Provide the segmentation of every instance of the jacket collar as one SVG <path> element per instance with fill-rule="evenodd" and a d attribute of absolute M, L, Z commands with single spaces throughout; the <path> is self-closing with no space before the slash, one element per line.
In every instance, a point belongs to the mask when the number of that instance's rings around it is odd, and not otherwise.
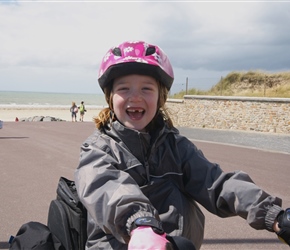
<path fill-rule="evenodd" d="M 155 126 L 154 130 L 147 132 L 142 132 L 132 129 L 128 128 L 123 125 L 117 120 L 111 123 L 111 125 L 106 129 L 105 133 L 111 137 L 121 145 L 125 147 L 140 161 L 144 163 L 146 157 L 149 153 L 152 146 L 154 146 L 155 142 L 163 133 L 166 128 L 165 124 L 162 117 L 158 117 Z"/>

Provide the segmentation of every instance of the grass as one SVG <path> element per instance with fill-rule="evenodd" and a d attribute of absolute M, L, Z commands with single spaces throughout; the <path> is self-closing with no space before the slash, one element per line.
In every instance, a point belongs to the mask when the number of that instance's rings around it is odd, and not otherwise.
<path fill-rule="evenodd" d="M 290 72 L 270 73 L 259 71 L 237 72 L 235 71 L 230 73 L 225 77 L 223 78 L 215 85 L 209 90 L 203 91 L 196 89 L 190 89 L 187 91 L 187 95 L 198 95 L 231 96 L 240 96 L 259 97 L 263 97 L 290 98 Z M 169 97 L 178 99 L 177 98 L 182 99 L 186 92 L 182 91 Z"/>

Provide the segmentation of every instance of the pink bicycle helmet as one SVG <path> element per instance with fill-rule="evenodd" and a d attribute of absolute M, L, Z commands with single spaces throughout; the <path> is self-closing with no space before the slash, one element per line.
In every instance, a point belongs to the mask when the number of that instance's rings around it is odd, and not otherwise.
<path fill-rule="evenodd" d="M 168 58 L 164 52 L 158 46 L 149 44 L 145 42 L 141 41 L 128 41 L 123 43 L 116 47 L 112 47 L 106 54 L 103 59 L 100 67 L 98 80 L 100 86 L 103 91 L 105 87 L 111 84 L 112 80 L 118 77 L 130 74 L 135 74 L 148 75 L 153 77 L 160 82 L 165 85 L 168 90 L 170 90 L 174 79 L 174 75 L 172 67 L 170 62 Z"/>

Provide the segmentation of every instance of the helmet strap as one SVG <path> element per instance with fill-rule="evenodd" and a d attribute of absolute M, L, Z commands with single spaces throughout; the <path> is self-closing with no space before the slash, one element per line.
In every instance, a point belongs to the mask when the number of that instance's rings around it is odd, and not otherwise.
<path fill-rule="evenodd" d="M 111 108 L 110 113 L 110 124 L 112 127 L 112 122 L 114 121 L 115 115 L 113 110 Z"/>

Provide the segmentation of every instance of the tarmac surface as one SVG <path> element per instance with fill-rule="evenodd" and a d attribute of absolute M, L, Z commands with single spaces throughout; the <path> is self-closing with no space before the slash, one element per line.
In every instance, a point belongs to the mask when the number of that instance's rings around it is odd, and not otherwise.
<path fill-rule="evenodd" d="M 16 234 L 21 225 L 29 221 L 38 221 L 46 224 L 49 205 L 51 200 L 55 198 L 57 185 L 60 175 L 72 180 L 74 171 L 78 164 L 79 150 L 81 143 L 94 131 L 94 124 L 90 122 L 77 123 L 65 122 L 5 122 L 0 132 L 0 165 L 1 169 L 0 182 L 1 187 L 0 194 L 0 249 L 9 249 L 7 242 L 10 236 Z M 267 134 L 263 133 L 184 128 L 179 128 L 180 132 L 192 140 L 203 152 L 210 161 L 219 163 L 224 171 L 242 170 L 248 173 L 256 183 L 269 193 L 283 199 L 283 208 L 290 207 L 289 185 L 290 167 L 290 135 Z M 205 239 L 200 250 L 215 249 L 289 249 L 289 247 L 279 241 L 276 235 L 265 230 L 253 230 L 242 218 L 236 217 L 223 219 L 211 214 L 202 208 L 206 216 Z"/>
<path fill-rule="evenodd" d="M 220 143 L 228 145 L 243 146 L 249 148 L 264 150 L 274 152 L 286 153 L 290 154 L 290 135 L 282 134 L 271 133 L 249 132 L 240 131 L 222 130 L 203 129 L 195 128 L 186 128 L 178 128 L 181 134 L 193 139 L 195 141 L 206 141 L 215 143 Z"/>

